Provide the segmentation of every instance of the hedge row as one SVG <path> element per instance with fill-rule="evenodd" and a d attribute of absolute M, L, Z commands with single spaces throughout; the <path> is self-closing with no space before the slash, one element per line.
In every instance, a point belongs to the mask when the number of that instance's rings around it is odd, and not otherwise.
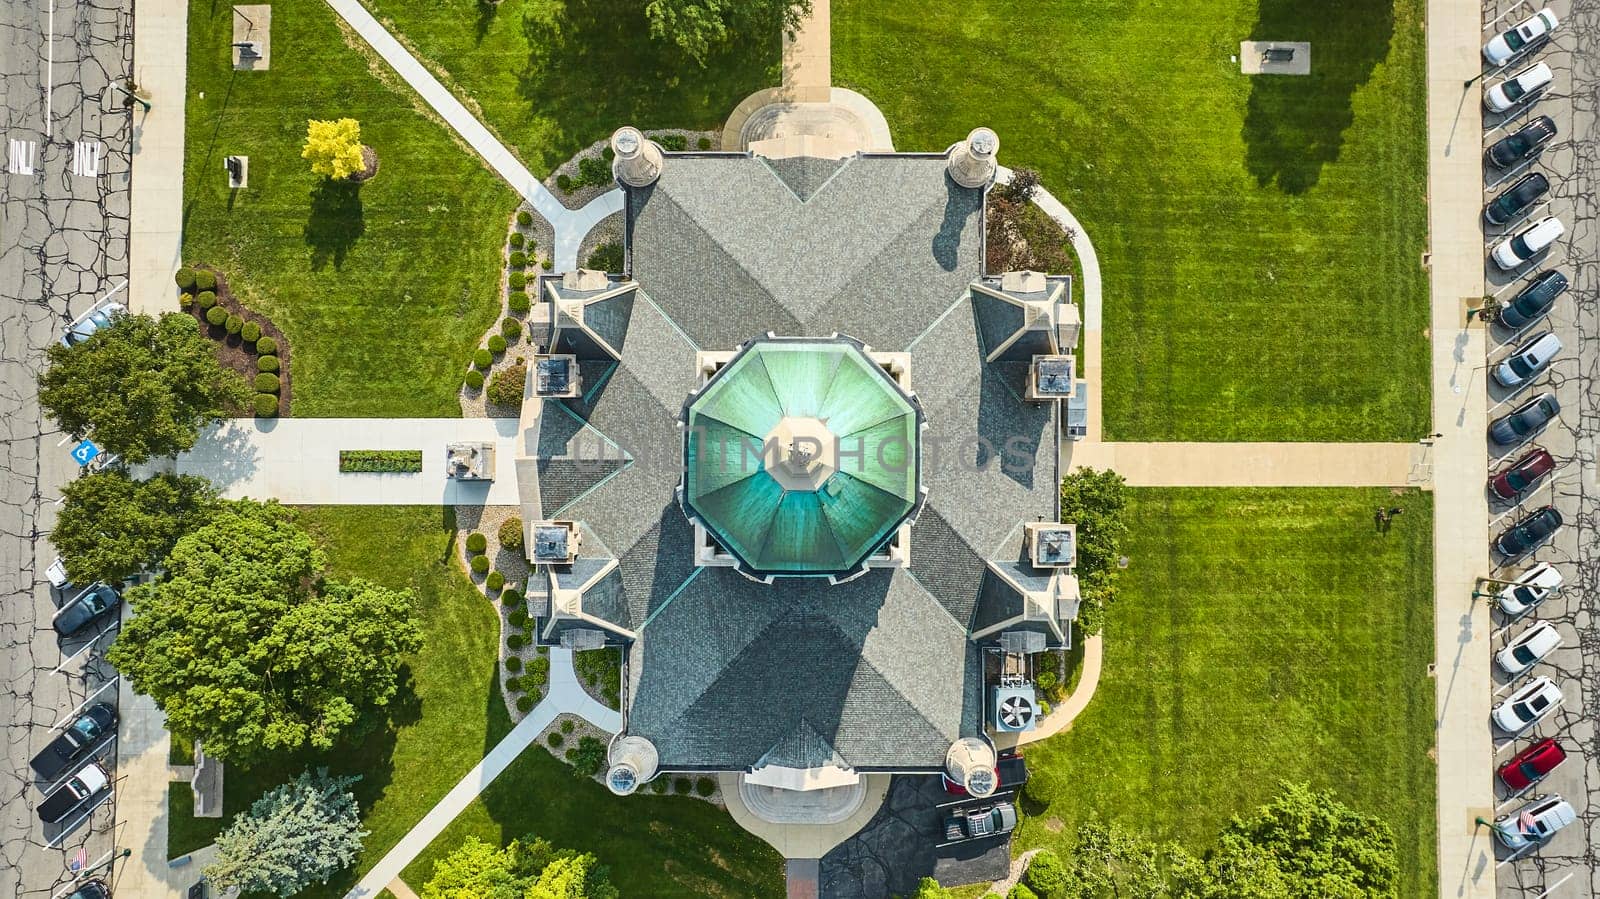
<path fill-rule="evenodd" d="M 339 456 L 339 471 L 344 472 L 390 472 L 413 473 L 422 471 L 422 450 L 341 450 Z"/>

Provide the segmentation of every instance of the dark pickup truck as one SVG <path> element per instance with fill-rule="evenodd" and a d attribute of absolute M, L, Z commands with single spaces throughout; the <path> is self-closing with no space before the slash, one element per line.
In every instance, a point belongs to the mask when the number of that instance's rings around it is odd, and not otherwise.
<path fill-rule="evenodd" d="M 989 806 L 969 807 L 956 810 L 945 818 L 945 839 L 948 843 L 1008 833 L 1015 829 L 1017 818 L 1015 807 L 1009 802 L 1002 801 Z"/>
<path fill-rule="evenodd" d="M 109 786 L 108 774 L 97 764 L 90 762 L 42 800 L 38 807 L 38 815 L 43 823 L 55 824 L 73 815 Z"/>
<path fill-rule="evenodd" d="M 101 703 L 90 707 L 67 727 L 64 732 L 32 759 L 30 766 L 46 783 L 54 782 L 115 728 L 117 721 L 117 711 L 109 704 Z"/>

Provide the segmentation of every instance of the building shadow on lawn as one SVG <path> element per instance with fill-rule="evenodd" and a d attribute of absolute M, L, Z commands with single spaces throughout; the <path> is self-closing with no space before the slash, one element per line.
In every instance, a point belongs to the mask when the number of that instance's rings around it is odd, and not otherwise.
<path fill-rule="evenodd" d="M 1247 169 L 1263 188 L 1274 183 L 1286 194 L 1302 194 L 1317 184 L 1323 166 L 1340 158 L 1345 133 L 1354 122 L 1353 93 L 1370 78 L 1378 63 L 1387 58 L 1394 29 L 1394 0 L 1353 0 L 1324 6 L 1311 16 L 1299 0 L 1263 0 L 1249 39 L 1259 41 L 1310 41 L 1312 58 L 1310 76 L 1252 75 L 1243 131 Z"/>
<path fill-rule="evenodd" d="M 305 242 L 311 249 L 311 269 L 321 271 L 331 261 L 335 269 L 341 268 L 347 252 L 365 232 L 363 204 L 360 195 L 361 184 L 324 178 L 313 187 L 310 193 L 310 214 L 303 233 Z"/>

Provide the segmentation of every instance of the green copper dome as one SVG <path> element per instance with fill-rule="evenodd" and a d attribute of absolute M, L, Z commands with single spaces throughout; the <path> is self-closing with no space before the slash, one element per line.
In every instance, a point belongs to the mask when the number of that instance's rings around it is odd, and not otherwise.
<path fill-rule="evenodd" d="M 881 548 L 916 507 L 919 498 L 921 409 L 903 389 L 850 338 L 768 338 L 750 341 L 685 404 L 685 469 L 682 497 L 685 513 L 703 525 L 753 575 L 843 575 L 859 569 L 869 555 Z"/>

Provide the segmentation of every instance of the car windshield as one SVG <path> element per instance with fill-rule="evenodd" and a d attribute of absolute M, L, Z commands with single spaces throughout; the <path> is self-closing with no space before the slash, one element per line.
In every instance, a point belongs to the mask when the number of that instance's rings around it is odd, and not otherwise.
<path fill-rule="evenodd" d="M 1504 33 L 1503 37 L 1509 49 L 1514 52 L 1526 45 L 1526 41 L 1519 32 L 1522 29 L 1518 28 Z"/>
<path fill-rule="evenodd" d="M 1518 79 L 1514 78 L 1503 83 L 1502 88 L 1504 94 L 1508 101 L 1514 102 L 1523 96 L 1527 92 Z"/>
<path fill-rule="evenodd" d="M 1533 252 L 1527 243 L 1523 235 L 1518 234 L 1511 242 L 1511 247 L 1518 259 L 1525 260 L 1532 256 Z"/>
<path fill-rule="evenodd" d="M 1535 369 L 1531 355 L 1518 355 L 1509 360 L 1509 367 L 1520 377 L 1524 378 L 1533 373 Z"/>
<path fill-rule="evenodd" d="M 1537 600 L 1537 592 L 1532 588 L 1523 586 L 1515 588 L 1512 595 L 1520 604 L 1527 605 L 1531 604 Z"/>
<path fill-rule="evenodd" d="M 1531 649 L 1526 645 L 1519 645 L 1513 649 L 1512 654 L 1513 658 L 1518 662 L 1524 665 L 1532 664 L 1537 658 Z"/>
<path fill-rule="evenodd" d="M 1526 488 L 1530 481 L 1518 471 L 1514 470 L 1507 473 L 1505 478 L 1508 486 L 1515 491 L 1520 491 Z"/>
<path fill-rule="evenodd" d="M 79 734 L 87 741 L 92 741 L 96 739 L 100 732 L 99 726 L 92 718 L 85 716 L 74 723 L 73 728 Z"/>
<path fill-rule="evenodd" d="M 1533 760 L 1528 760 L 1523 762 L 1518 766 L 1518 770 L 1524 778 L 1531 780 L 1539 776 L 1540 773 L 1536 764 Z"/>

